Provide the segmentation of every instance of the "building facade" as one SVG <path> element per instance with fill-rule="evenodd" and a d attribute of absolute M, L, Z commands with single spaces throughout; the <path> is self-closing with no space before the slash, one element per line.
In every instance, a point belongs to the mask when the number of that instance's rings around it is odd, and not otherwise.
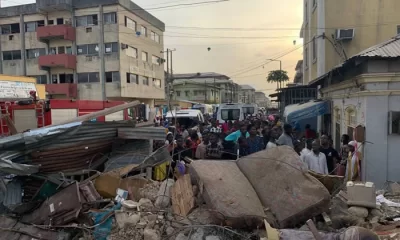
<path fill-rule="evenodd" d="M 95 0 L 91 1 L 63 0 L 37 0 L 36 3 L 10 7 L 0 8 L 0 20 L 1 34 L 0 49 L 2 54 L 0 68 L 2 74 L 31 76 L 37 78 L 37 82 L 41 84 L 47 84 L 46 88 L 52 98 L 70 98 L 90 100 L 129 100 L 138 99 L 147 104 L 153 104 L 154 99 L 161 99 L 165 98 L 164 87 L 163 46 L 163 33 L 165 29 L 165 24 L 129 0 Z M 75 88 L 76 96 L 70 94 L 71 90 Z"/>
<path fill-rule="evenodd" d="M 247 104 L 256 103 L 255 92 L 255 88 L 249 85 L 240 85 L 240 87 L 238 103 L 243 103 Z"/>
<path fill-rule="evenodd" d="M 270 102 L 268 97 L 264 94 L 266 93 L 260 92 L 255 92 L 255 103 L 258 104 L 259 107 L 263 107 L 268 108 L 270 106 Z"/>
<path fill-rule="evenodd" d="M 227 76 L 222 74 L 216 73 L 188 73 L 186 74 L 174 74 L 172 83 L 174 100 L 185 100 L 196 101 L 204 103 L 217 104 L 223 103 L 238 102 L 238 94 L 239 86 L 235 83 Z"/>
<path fill-rule="evenodd" d="M 296 71 L 295 74 L 293 82 L 295 84 L 303 84 L 303 60 L 299 60 L 296 65 L 295 70 Z"/>
<path fill-rule="evenodd" d="M 350 57 L 399 33 L 400 16 L 397 11 L 400 7 L 400 1 L 396 0 L 371 0 L 367 1 L 361 0 L 303 0 L 303 24 L 300 36 L 304 39 L 303 62 L 303 73 L 304 84 L 308 84 L 311 81 L 330 71 L 334 67 L 342 63 Z"/>
<path fill-rule="evenodd" d="M 374 182 L 378 187 L 382 187 L 388 181 L 399 182 L 400 178 L 398 174 L 400 167 L 398 162 L 400 138 L 400 78 L 397 74 L 400 70 L 400 37 L 398 36 L 368 49 L 354 56 L 330 72 L 313 81 L 311 85 L 320 86 L 323 98 L 332 101 L 332 135 L 336 148 L 340 148 L 340 138 L 342 134 L 348 134 L 351 139 L 362 138 L 358 143 L 359 150 L 362 154 L 361 164 L 362 174 L 362 180 Z M 365 128 L 365 133 L 357 137 L 355 129 L 361 127 Z"/>

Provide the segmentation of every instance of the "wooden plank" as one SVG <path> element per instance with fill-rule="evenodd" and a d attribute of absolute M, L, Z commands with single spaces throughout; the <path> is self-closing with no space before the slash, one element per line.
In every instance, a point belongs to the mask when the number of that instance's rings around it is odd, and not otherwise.
<path fill-rule="evenodd" d="M 194 200 L 193 192 L 190 175 L 188 174 L 184 174 L 186 175 L 180 177 L 175 183 L 171 189 L 172 207 L 173 212 L 177 215 L 181 216 L 186 217 L 190 211 L 194 208 L 195 198 Z"/>

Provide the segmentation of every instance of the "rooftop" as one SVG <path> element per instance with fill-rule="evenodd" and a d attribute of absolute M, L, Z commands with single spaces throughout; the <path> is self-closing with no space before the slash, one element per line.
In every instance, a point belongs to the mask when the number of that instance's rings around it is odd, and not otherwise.
<path fill-rule="evenodd" d="M 136 15 L 162 31 L 165 31 L 165 24 L 161 21 L 145 10 L 133 2 L 129 0 L 36 0 L 36 3 L 27 4 L 0 8 L 0 18 L 6 18 L 15 16 L 35 14 L 45 14 L 44 9 L 48 9 L 53 7 L 53 11 L 58 11 L 55 9 L 64 10 L 81 9 L 88 8 L 110 5 L 119 4 Z"/>
<path fill-rule="evenodd" d="M 174 74 L 173 77 L 175 79 L 186 79 L 190 78 L 192 79 L 209 78 L 213 78 L 228 79 L 226 80 L 231 79 L 227 76 L 219 73 L 211 72 L 206 72 L 202 73 L 198 72 L 200 73 L 190 73 Z"/>
<path fill-rule="evenodd" d="M 359 53 L 354 55 L 347 60 L 343 63 L 338 65 L 333 68 L 328 72 L 321 76 L 316 79 L 312 80 L 309 84 L 310 85 L 314 84 L 325 78 L 330 74 L 336 70 L 343 67 L 348 64 L 355 61 L 356 59 L 369 58 L 381 59 L 400 58 L 400 35 L 398 35 L 388 40 L 376 45 L 366 49 Z"/>
<path fill-rule="evenodd" d="M 241 89 L 246 90 L 255 90 L 255 88 L 249 85 L 240 85 Z"/>

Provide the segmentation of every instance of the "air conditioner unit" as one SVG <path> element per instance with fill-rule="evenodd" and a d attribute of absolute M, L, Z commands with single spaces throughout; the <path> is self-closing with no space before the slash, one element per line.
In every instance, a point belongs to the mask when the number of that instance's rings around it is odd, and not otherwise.
<path fill-rule="evenodd" d="M 352 40 L 354 38 L 355 30 L 356 29 L 337 29 L 336 34 L 336 39 L 339 40 Z"/>

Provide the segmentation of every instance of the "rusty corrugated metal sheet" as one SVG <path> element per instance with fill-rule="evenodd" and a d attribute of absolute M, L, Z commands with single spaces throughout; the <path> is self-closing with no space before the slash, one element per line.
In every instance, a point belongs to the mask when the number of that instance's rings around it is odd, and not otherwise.
<path fill-rule="evenodd" d="M 371 47 L 367 49 L 352 57 L 374 57 L 391 58 L 400 57 L 400 36 L 397 36 L 393 38 L 377 45 Z"/>
<path fill-rule="evenodd" d="M 118 128 L 118 137 L 124 139 L 136 139 L 151 140 L 149 139 L 156 140 L 165 140 L 166 134 L 167 134 L 167 130 L 165 128 L 161 127 L 142 127 L 138 128 Z"/>

